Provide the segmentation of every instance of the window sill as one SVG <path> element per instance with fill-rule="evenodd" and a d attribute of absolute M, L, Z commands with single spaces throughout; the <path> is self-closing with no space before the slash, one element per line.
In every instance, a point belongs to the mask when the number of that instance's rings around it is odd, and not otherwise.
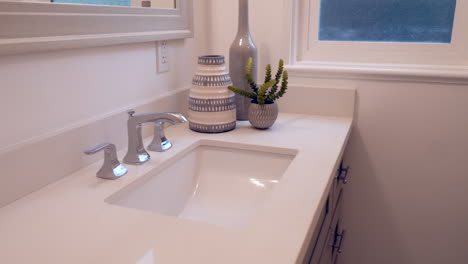
<path fill-rule="evenodd" d="M 462 66 L 426 65 L 385 64 L 371 64 L 349 63 L 310 62 L 299 62 L 285 67 L 290 76 L 305 77 L 343 79 L 371 80 L 386 81 L 417 82 L 429 83 L 468 84 L 468 67 Z"/>
<path fill-rule="evenodd" d="M 178 7 L 174 9 L 152 8 L 136 8 L 117 6 L 87 5 L 34 2 L 4 2 L 0 1 L 0 56 L 32 52 L 40 52 L 65 49 L 83 48 L 99 46 L 187 38 L 193 36 L 193 10 L 192 1 L 184 0 L 175 0 Z"/>

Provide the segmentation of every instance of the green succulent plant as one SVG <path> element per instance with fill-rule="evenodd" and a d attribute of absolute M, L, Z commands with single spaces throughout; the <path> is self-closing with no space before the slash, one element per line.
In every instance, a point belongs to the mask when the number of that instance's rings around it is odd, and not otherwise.
<path fill-rule="evenodd" d="M 252 77 L 252 66 L 253 62 L 252 58 L 249 58 L 246 65 L 245 77 L 250 86 L 253 91 L 246 91 L 242 89 L 237 88 L 233 86 L 227 87 L 232 91 L 246 97 L 251 98 L 253 103 L 257 103 L 261 105 L 266 104 L 271 104 L 276 100 L 282 97 L 286 92 L 288 84 L 288 72 L 284 70 L 284 62 L 281 58 L 279 61 L 278 69 L 274 79 L 272 79 L 272 71 L 270 63 L 267 65 L 265 71 L 266 71 L 264 84 L 260 85 L 255 82 Z"/>

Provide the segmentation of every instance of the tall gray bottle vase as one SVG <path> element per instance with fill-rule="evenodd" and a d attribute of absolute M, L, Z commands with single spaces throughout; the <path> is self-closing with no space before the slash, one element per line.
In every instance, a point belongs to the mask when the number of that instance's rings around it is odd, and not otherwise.
<path fill-rule="evenodd" d="M 248 0 L 239 0 L 239 12 L 238 31 L 235 39 L 230 48 L 229 61 L 229 73 L 234 86 L 240 89 L 251 91 L 251 89 L 248 83 L 245 79 L 245 66 L 250 56 L 253 60 L 252 73 L 253 78 L 256 82 L 257 76 L 257 49 L 249 31 L 249 23 Z M 236 95 L 236 106 L 237 110 L 236 114 L 237 120 L 248 120 L 248 108 L 250 104 L 250 99 L 237 94 Z"/>

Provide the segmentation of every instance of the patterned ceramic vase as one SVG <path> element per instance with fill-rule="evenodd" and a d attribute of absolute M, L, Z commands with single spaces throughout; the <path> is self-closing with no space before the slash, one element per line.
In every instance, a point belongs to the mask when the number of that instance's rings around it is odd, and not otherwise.
<path fill-rule="evenodd" d="M 249 107 L 248 114 L 248 119 L 252 126 L 259 129 L 266 129 L 272 126 L 276 120 L 278 115 L 278 107 L 276 103 L 266 104 L 262 105 L 255 103 L 251 103 Z"/>
<path fill-rule="evenodd" d="M 190 129 L 194 131 L 205 133 L 217 133 L 229 131 L 235 128 L 236 124 L 236 102 L 234 93 L 227 88 L 230 85 L 232 85 L 231 79 L 226 67 L 224 56 L 214 55 L 208 56 L 200 56 L 198 60 L 198 65 L 197 70 L 192 82 L 192 87 L 189 96 L 189 111 L 188 116 Z"/>

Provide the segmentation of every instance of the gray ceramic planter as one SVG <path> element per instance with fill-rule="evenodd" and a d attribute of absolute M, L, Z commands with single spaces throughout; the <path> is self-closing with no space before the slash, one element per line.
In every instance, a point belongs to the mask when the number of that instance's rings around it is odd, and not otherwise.
<path fill-rule="evenodd" d="M 276 103 L 266 104 L 262 105 L 255 103 L 251 103 L 248 110 L 248 119 L 252 126 L 259 129 L 266 129 L 272 126 L 276 120 L 278 115 L 278 107 Z"/>

